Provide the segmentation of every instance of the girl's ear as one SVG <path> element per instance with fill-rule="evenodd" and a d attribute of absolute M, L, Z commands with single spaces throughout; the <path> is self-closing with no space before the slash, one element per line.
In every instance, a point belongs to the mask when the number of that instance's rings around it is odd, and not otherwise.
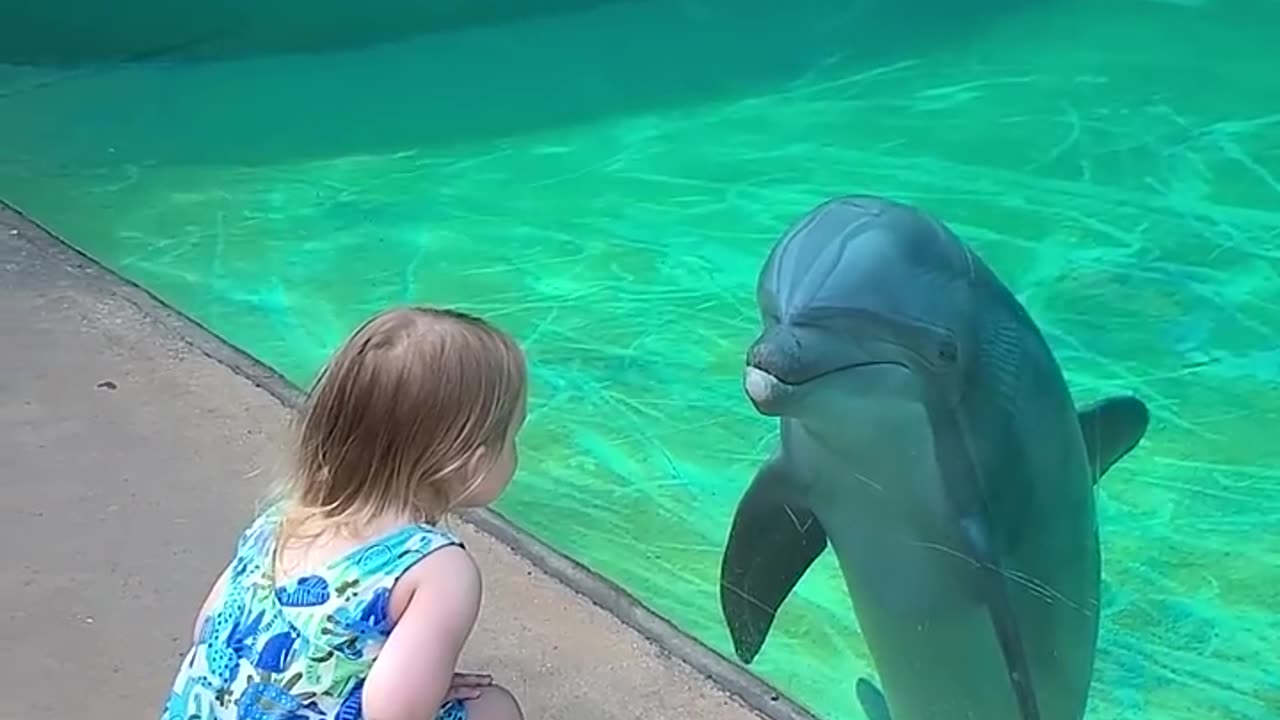
<path fill-rule="evenodd" d="M 466 464 L 468 475 L 472 476 L 482 473 L 487 455 L 487 449 L 482 446 L 475 449 L 468 458 Z"/>
<path fill-rule="evenodd" d="M 464 466 L 466 481 L 452 505 L 456 505 L 465 501 L 484 480 L 487 455 L 486 447 L 479 447 L 470 454 Z"/>

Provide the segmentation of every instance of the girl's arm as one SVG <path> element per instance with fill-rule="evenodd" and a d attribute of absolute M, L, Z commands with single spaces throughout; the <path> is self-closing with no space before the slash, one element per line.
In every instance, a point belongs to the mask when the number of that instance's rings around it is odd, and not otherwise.
<path fill-rule="evenodd" d="M 365 720 L 419 720 L 436 716 L 450 688 L 460 653 L 478 617 L 481 597 L 481 581 L 478 569 L 468 553 L 457 545 L 435 551 L 414 565 L 396 584 L 412 592 L 372 667 L 363 689 L 362 709 Z"/>

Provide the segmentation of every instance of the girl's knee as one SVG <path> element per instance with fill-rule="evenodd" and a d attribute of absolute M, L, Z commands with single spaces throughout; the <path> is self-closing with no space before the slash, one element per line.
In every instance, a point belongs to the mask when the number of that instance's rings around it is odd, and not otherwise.
<path fill-rule="evenodd" d="M 495 684 L 484 688 L 480 696 L 465 703 L 467 710 L 467 720 L 524 720 L 522 710 L 514 695 L 504 687 Z"/>

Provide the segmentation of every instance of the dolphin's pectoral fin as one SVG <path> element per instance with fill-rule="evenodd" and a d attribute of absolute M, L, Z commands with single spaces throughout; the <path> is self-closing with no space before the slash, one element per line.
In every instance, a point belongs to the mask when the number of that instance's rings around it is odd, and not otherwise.
<path fill-rule="evenodd" d="M 826 533 L 813 513 L 805 508 L 787 503 L 788 469 L 775 457 L 765 463 L 756 475 L 737 507 L 722 560 L 720 588 L 721 607 L 738 657 L 745 663 L 750 663 L 763 645 L 779 608 L 799 580 L 827 545 Z"/>
<path fill-rule="evenodd" d="M 1094 483 L 1106 473 L 1108 469 L 1138 445 L 1148 428 L 1150 415 L 1147 406 L 1138 398 L 1131 396 L 1113 396 L 1099 401 L 1078 412 L 1078 418 L 1084 441 Z"/>
<path fill-rule="evenodd" d="M 856 694 L 864 714 L 868 720 L 892 720 L 887 703 L 881 691 L 869 680 L 865 678 L 859 678 L 856 684 Z"/>

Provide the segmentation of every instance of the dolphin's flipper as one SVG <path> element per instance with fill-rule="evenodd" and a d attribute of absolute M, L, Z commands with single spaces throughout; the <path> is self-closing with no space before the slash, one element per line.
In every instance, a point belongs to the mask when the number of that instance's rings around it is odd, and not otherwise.
<path fill-rule="evenodd" d="M 1110 467 L 1137 446 L 1148 428 L 1150 415 L 1147 406 L 1138 398 L 1131 396 L 1113 396 L 1099 401 L 1079 411 L 1078 415 L 1094 483 L 1104 475 Z"/>
<path fill-rule="evenodd" d="M 794 487 L 785 464 L 774 456 L 761 467 L 737 507 L 722 560 L 720 588 L 721 607 L 738 657 L 745 663 L 750 663 L 763 645 L 779 608 L 799 580 L 827 546 L 826 533 L 812 512 L 788 502 L 787 486 Z"/>
<path fill-rule="evenodd" d="M 865 678 L 859 678 L 856 684 L 856 694 L 865 716 L 867 720 L 892 720 L 887 703 L 881 691 L 869 680 Z"/>

